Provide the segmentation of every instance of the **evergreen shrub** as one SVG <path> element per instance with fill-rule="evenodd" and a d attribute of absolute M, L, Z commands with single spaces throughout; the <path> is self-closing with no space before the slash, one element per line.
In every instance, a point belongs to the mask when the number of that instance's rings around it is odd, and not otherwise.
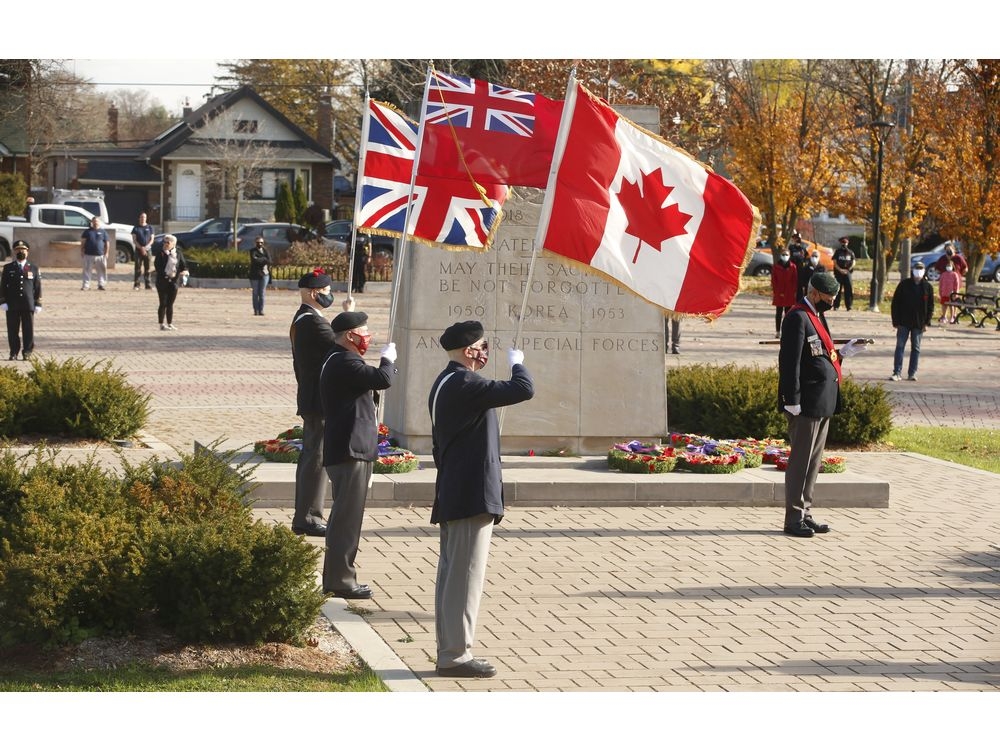
<path fill-rule="evenodd" d="M 150 397 L 129 384 L 123 372 L 112 369 L 110 363 L 101 361 L 91 366 L 76 358 L 70 358 L 62 362 L 50 358 L 45 360 L 34 360 L 28 377 L 37 387 L 31 401 L 20 400 L 25 415 L 24 430 L 44 434 L 108 440 L 127 437 L 135 434 L 144 427 L 148 419 L 148 405 Z"/>
<path fill-rule="evenodd" d="M 317 616 L 324 598 L 315 581 L 319 551 L 284 527 L 276 527 L 259 521 L 248 523 L 230 516 L 188 524 L 165 525 L 151 541 L 146 580 L 161 621 L 181 639 L 200 642 L 229 641 L 258 643 L 269 640 L 296 641 Z"/>
<path fill-rule="evenodd" d="M 37 385 L 13 366 L 0 367 L 0 393 L 4 394 L 0 401 L 0 436 L 5 437 L 20 435 L 24 430 L 24 423 L 28 415 L 24 405 L 34 403 L 37 398 Z"/>
<path fill-rule="evenodd" d="M 749 437 L 754 438 L 787 438 L 787 421 L 779 410 L 777 398 L 778 376 L 777 368 L 722 366 L 696 364 L 672 368 L 667 373 L 668 423 L 671 431 L 708 435 L 729 439 Z M 880 384 L 858 384 L 846 377 L 841 385 L 842 410 L 831 419 L 829 443 L 849 446 L 862 446 L 881 441 L 892 428 L 890 404 L 888 394 Z"/>

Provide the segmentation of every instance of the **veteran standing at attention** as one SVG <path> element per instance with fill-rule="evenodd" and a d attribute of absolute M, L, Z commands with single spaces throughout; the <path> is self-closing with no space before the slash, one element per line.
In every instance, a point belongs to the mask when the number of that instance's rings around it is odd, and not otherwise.
<path fill-rule="evenodd" d="M 810 278 L 806 296 L 789 310 L 782 323 L 778 364 L 779 376 L 779 408 L 787 417 L 790 452 L 785 478 L 785 501 L 784 534 L 805 538 L 830 531 L 829 525 L 816 522 L 811 514 L 817 477 L 820 470 L 831 417 L 841 409 L 840 387 L 842 359 L 866 350 L 867 343 L 853 338 L 838 351 L 835 347 L 824 316 L 832 307 L 839 285 L 832 273 L 816 271 Z"/>
<path fill-rule="evenodd" d="M 335 342 L 321 369 L 320 387 L 324 416 L 323 462 L 332 485 L 333 502 L 327 526 L 323 578 L 324 593 L 348 599 L 367 599 L 373 595 L 369 585 L 358 583 L 355 562 L 358 551 L 368 489 L 378 451 L 378 428 L 375 394 L 390 387 L 395 373 L 396 348 L 393 342 L 382 348 L 379 367 L 367 365 L 363 358 L 370 344 L 366 312 L 341 312 L 332 322 Z"/>
<path fill-rule="evenodd" d="M 3 267 L 0 277 L 0 311 L 5 311 L 10 353 L 9 360 L 16 360 L 18 353 L 22 353 L 23 359 L 28 361 L 34 349 L 34 336 L 33 325 L 35 313 L 42 311 L 41 298 L 41 275 L 39 269 L 28 261 L 29 246 L 26 241 L 19 240 L 14 243 L 12 250 L 16 259 Z"/>
<path fill-rule="evenodd" d="M 512 377 L 506 381 L 486 379 L 478 374 L 488 363 L 489 346 L 479 321 L 464 321 L 448 327 L 439 339 L 450 361 L 432 385 L 428 403 L 432 427 L 433 456 L 437 474 L 431 524 L 439 524 L 439 558 L 435 591 L 435 617 L 438 676 L 484 678 L 496 675 L 496 667 L 472 655 L 477 619 L 485 578 L 493 526 L 503 518 L 504 506 L 500 458 L 500 433 L 495 409 L 529 400 L 534 396 L 532 379 L 523 365 L 524 353 L 513 349 L 508 354 Z"/>

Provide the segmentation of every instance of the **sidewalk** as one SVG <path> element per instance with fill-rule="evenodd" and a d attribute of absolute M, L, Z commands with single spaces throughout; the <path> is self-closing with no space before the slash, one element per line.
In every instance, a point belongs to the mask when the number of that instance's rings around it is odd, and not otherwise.
<path fill-rule="evenodd" d="M 834 527 L 831 534 L 803 541 L 781 535 L 778 509 L 735 507 L 512 507 L 496 530 L 479 625 L 477 654 L 497 664 L 497 679 L 455 681 L 434 677 L 433 590 L 438 538 L 426 508 L 371 508 L 367 511 L 358 569 L 377 594 L 354 607 L 399 661 L 382 660 L 401 684 L 438 691 L 930 691 L 989 690 L 1000 686 L 1000 563 L 1000 498 L 996 475 L 910 454 L 858 453 L 851 456 L 852 468 L 890 481 L 889 508 L 816 508 L 818 518 Z M 44 310 L 36 322 L 36 355 L 112 361 L 151 394 L 150 434 L 174 451 L 191 451 L 194 441 L 215 438 L 252 442 L 297 424 L 287 329 L 299 298 L 294 291 L 269 291 L 264 317 L 252 316 L 249 289 L 184 289 L 176 300 L 175 331 L 158 331 L 155 292 L 132 291 L 129 275 L 116 274 L 108 292 L 81 292 L 75 272 L 45 273 Z M 860 380 L 880 381 L 893 394 L 896 423 L 1000 428 L 1000 333 L 958 326 L 927 331 L 919 382 L 890 383 L 893 334 L 886 315 L 856 311 L 829 316 L 835 337 L 872 336 L 878 341 L 874 352 L 849 360 L 845 369 Z M 765 299 L 741 295 L 730 313 L 713 323 L 685 321 L 679 357 L 669 356 L 670 365 L 697 362 L 773 365 L 778 348 L 757 342 L 773 337 L 773 311 Z M 357 304 L 369 313 L 376 342 L 383 340 L 389 302 L 387 285 L 375 286 Z M 290 524 L 291 510 L 267 507 L 254 513 L 276 523 Z"/>

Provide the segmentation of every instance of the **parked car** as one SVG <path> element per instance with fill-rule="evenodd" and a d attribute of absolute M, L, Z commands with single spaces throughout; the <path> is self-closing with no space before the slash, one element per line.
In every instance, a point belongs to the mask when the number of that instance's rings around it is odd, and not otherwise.
<path fill-rule="evenodd" d="M 395 247 L 395 240 L 390 237 L 369 234 L 360 231 L 357 235 L 359 244 L 365 240 L 371 242 L 373 255 L 384 255 L 393 256 Z M 340 241 L 349 246 L 353 225 L 351 220 L 335 220 L 326 224 L 324 237 Z"/>
<path fill-rule="evenodd" d="M 347 246 L 344 242 L 330 238 L 322 237 L 312 230 L 301 225 L 288 223 L 254 223 L 244 225 L 237 231 L 237 249 L 242 250 L 250 250 L 258 236 L 263 236 L 268 250 L 273 260 L 278 263 L 294 242 L 306 242 L 320 240 L 331 249 L 345 251 Z"/>
<path fill-rule="evenodd" d="M 979 276 L 979 281 L 988 282 L 995 282 L 1000 283 L 1000 253 L 995 256 L 987 256 Z"/>
<path fill-rule="evenodd" d="M 910 270 L 918 262 L 923 262 L 926 270 L 925 278 L 929 281 L 934 282 L 938 281 L 940 277 L 940 272 L 933 266 L 941 257 L 945 255 L 945 246 L 948 242 L 943 242 L 930 250 L 917 253 L 910 254 Z M 962 251 L 961 244 L 956 241 L 951 241 L 955 248 L 957 254 L 962 255 Z"/>
<path fill-rule="evenodd" d="M 771 270 L 774 263 L 774 257 L 769 247 L 759 245 L 753 254 L 744 272 L 745 276 L 767 277 L 771 275 Z M 833 268 L 833 249 L 803 240 L 810 255 L 814 248 L 818 248 L 820 252 L 820 265 L 829 270 Z"/>
<path fill-rule="evenodd" d="M 177 244 L 182 250 L 197 247 L 216 247 L 225 248 L 229 242 L 232 232 L 232 217 L 227 218 L 213 218 L 207 219 L 198 224 L 190 230 L 172 233 L 177 237 Z M 237 223 L 240 227 L 253 223 L 262 223 L 262 219 L 240 216 Z M 157 235 L 156 240 L 162 240 L 162 235 Z"/>

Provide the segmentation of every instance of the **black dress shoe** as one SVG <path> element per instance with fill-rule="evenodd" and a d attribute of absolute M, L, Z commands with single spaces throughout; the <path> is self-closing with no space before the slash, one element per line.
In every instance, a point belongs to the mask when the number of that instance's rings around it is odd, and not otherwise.
<path fill-rule="evenodd" d="M 784 534 L 805 538 L 810 538 L 814 535 L 814 531 L 804 523 L 797 523 L 799 524 L 786 525 L 784 528 Z"/>
<path fill-rule="evenodd" d="M 813 518 L 806 516 L 803 521 L 804 524 L 815 533 L 821 534 L 824 533 L 828 533 L 830 529 L 829 525 L 816 522 Z"/>
<path fill-rule="evenodd" d="M 15 353 L 11 353 L 9 357 L 9 360 L 16 360 L 17 358 L 17 354 Z"/>
<path fill-rule="evenodd" d="M 496 675 L 497 671 L 494 666 L 482 659 L 473 659 L 464 663 L 450 667 L 437 667 L 436 672 L 438 676 L 444 677 L 463 678 L 467 677 L 472 678 L 489 678 Z"/>
<path fill-rule="evenodd" d="M 325 595 L 347 599 L 367 599 L 372 598 L 373 593 L 369 587 L 365 584 L 360 584 L 350 589 L 344 590 L 324 590 Z"/>
<path fill-rule="evenodd" d="M 292 527 L 293 533 L 297 535 L 304 535 L 318 537 L 324 537 L 326 534 L 327 526 L 319 524 L 312 524 L 305 527 Z"/>

